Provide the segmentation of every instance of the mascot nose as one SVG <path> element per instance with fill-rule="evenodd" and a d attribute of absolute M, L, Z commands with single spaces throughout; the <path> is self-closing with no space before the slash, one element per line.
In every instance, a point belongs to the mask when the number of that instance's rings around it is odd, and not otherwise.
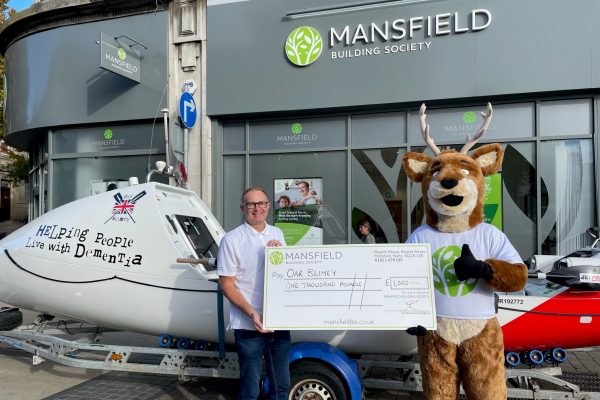
<path fill-rule="evenodd" d="M 445 179 L 441 181 L 441 185 L 446 189 L 450 189 L 454 187 L 458 184 L 458 180 L 454 179 Z"/>

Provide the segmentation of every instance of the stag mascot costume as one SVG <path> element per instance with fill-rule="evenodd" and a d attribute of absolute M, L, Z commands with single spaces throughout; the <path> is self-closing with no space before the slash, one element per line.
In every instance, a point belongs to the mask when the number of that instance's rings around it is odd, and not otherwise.
<path fill-rule="evenodd" d="M 409 152 L 404 156 L 403 165 L 408 176 L 413 182 L 421 182 L 427 222 L 408 237 L 407 243 L 427 243 L 431 245 L 437 316 L 437 330 L 422 332 L 418 339 L 419 361 L 422 369 L 424 393 L 429 400 L 458 399 L 461 381 L 468 399 L 489 400 L 506 399 L 507 393 L 504 372 L 503 339 L 501 329 L 495 315 L 494 291 L 517 291 L 523 288 L 527 279 L 527 268 L 504 234 L 493 226 L 483 222 L 484 177 L 494 174 L 502 164 L 503 150 L 499 144 L 482 145 L 468 157 L 467 152 L 481 137 L 491 122 L 492 108 L 488 102 L 487 114 L 482 113 L 484 121 L 480 129 L 461 151 L 438 149 L 429 134 L 429 127 L 425 122 L 425 104 L 420 107 L 420 123 L 424 138 L 435 155 L 432 159 L 424 153 Z"/>

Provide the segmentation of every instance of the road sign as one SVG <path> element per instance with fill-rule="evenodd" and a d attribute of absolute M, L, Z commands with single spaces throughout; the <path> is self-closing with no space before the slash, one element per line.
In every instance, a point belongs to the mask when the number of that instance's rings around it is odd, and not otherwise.
<path fill-rule="evenodd" d="M 181 96 L 179 106 L 180 116 L 185 127 L 187 128 L 191 128 L 195 125 L 197 114 L 195 101 L 190 93 L 184 92 Z"/>

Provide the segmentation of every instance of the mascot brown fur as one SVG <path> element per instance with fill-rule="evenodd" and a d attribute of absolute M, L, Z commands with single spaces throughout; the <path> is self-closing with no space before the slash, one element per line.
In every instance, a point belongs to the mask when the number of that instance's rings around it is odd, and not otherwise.
<path fill-rule="evenodd" d="M 494 227 L 483 222 L 484 190 L 484 177 L 494 174 L 501 166 L 504 152 L 499 144 L 488 144 L 480 147 L 468 157 L 467 152 L 484 134 L 491 121 L 493 107 L 488 103 L 487 113 L 482 113 L 484 121 L 480 129 L 461 151 L 447 150 L 440 151 L 430 136 L 423 103 L 420 112 L 420 124 L 425 140 L 436 156 L 432 158 L 423 153 L 408 152 L 404 157 L 403 165 L 408 176 L 413 182 L 421 182 L 427 222 L 411 234 L 407 242 L 418 243 L 430 243 L 431 247 L 436 297 L 437 329 L 418 337 L 418 350 L 423 379 L 423 387 L 426 398 L 430 400 L 458 399 L 461 381 L 468 399 L 487 400 L 506 399 L 507 393 L 504 371 L 503 339 L 501 329 L 495 315 L 493 291 L 517 291 L 523 288 L 527 279 L 527 269 L 514 248 L 503 233 Z"/>

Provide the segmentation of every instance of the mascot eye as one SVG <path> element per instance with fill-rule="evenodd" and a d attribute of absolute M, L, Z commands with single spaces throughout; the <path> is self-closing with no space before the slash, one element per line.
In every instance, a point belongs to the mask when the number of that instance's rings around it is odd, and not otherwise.
<path fill-rule="evenodd" d="M 434 172 L 433 172 L 432 176 L 435 177 L 439 175 L 440 173 L 440 171 L 436 171 Z"/>
<path fill-rule="evenodd" d="M 470 173 L 471 172 L 465 169 L 460 169 L 460 172 L 464 175 L 469 175 Z"/>

